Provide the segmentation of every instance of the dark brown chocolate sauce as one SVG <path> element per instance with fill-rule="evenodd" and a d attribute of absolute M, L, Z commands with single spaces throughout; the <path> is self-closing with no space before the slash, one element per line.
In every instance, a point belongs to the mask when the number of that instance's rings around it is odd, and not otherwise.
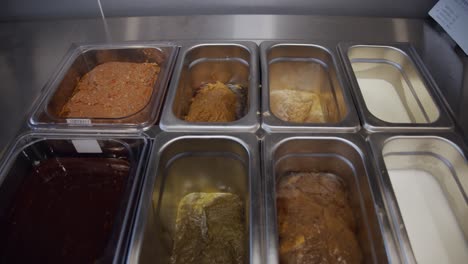
<path fill-rule="evenodd" d="M 93 263 L 99 260 L 104 252 L 109 241 L 115 218 L 121 203 L 130 168 L 128 161 L 108 158 L 53 158 L 42 161 L 39 165 L 32 167 L 31 173 L 23 181 L 14 196 L 5 218 L 1 220 L 0 235 L 0 263 Z"/>

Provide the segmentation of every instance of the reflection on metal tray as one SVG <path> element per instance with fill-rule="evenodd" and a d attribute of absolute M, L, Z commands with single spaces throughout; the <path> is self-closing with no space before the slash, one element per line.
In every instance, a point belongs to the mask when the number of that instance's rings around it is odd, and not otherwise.
<path fill-rule="evenodd" d="M 190 43 L 182 44 L 181 52 L 176 67 L 161 121 L 161 129 L 168 131 L 248 131 L 255 131 L 259 126 L 258 116 L 259 102 L 258 63 L 257 59 L 258 53 L 256 44 L 252 42 L 218 42 L 204 43 Z M 235 93 L 246 96 L 238 96 L 240 106 L 237 115 L 237 120 L 230 122 L 188 122 L 184 120 L 188 112 L 194 96 L 200 88 L 207 84 L 220 82 L 230 87 L 236 86 L 246 90 L 241 93 Z"/>
<path fill-rule="evenodd" d="M 64 129 L 103 131 L 120 131 L 124 132 L 142 130 L 150 128 L 158 119 L 165 93 L 176 57 L 178 48 L 174 45 L 169 43 L 147 42 L 112 44 L 73 45 L 66 56 L 59 69 L 46 86 L 29 120 L 30 127 L 44 129 Z M 157 63 L 160 68 L 159 73 L 148 102 L 143 108 L 134 114 L 120 118 L 64 118 L 59 115 L 63 107 L 73 94 L 80 78 L 97 66 L 107 62 Z"/>
<path fill-rule="evenodd" d="M 18 138 L 15 145 L 9 150 L 0 169 L 0 220 L 4 225 L 9 217 L 16 215 L 14 219 L 25 219 L 19 214 L 6 214 L 15 203 L 24 204 L 23 198 L 36 194 L 59 195 L 66 190 L 96 202 L 95 206 L 90 206 L 89 211 L 83 200 L 77 200 L 70 196 L 64 201 L 83 204 L 77 208 L 67 208 L 67 203 L 62 206 L 58 203 L 44 201 L 41 197 L 33 198 L 34 202 L 29 203 L 32 215 L 37 215 L 38 219 L 30 219 L 35 225 L 22 222 L 22 231 L 16 234 L 15 246 L 11 247 L 12 241 L 2 241 L 1 245 L 10 244 L 10 253 L 19 250 L 24 258 L 28 259 L 42 249 L 39 255 L 50 261 L 58 258 L 65 259 L 72 254 L 79 254 L 76 247 L 70 247 L 74 243 L 84 243 L 77 249 L 90 254 L 94 253 L 96 258 L 90 262 L 120 262 L 125 255 L 128 236 L 133 219 L 139 190 L 147 160 L 148 139 L 140 136 L 103 135 L 55 134 L 28 133 Z M 93 168 L 102 172 L 109 170 L 109 175 L 118 176 L 112 171 L 119 170 L 128 162 L 129 172 L 122 178 L 121 187 L 117 187 L 118 177 L 113 180 L 104 177 L 94 183 L 94 178 L 85 177 L 93 171 L 82 166 L 87 163 L 80 162 L 91 162 L 100 168 Z M 50 164 L 55 163 L 51 168 L 57 167 L 58 171 L 50 174 L 46 181 L 40 183 L 29 176 L 34 175 L 33 168 L 39 173 L 37 165 Z M 39 236 L 45 232 L 41 230 L 53 230 L 53 224 L 65 233 L 46 235 L 50 243 L 43 237 L 28 237 L 32 234 Z M 21 233 L 31 241 L 41 241 L 46 244 L 31 248 L 21 243 Z M 63 222 L 77 212 L 93 216 L 88 218 L 84 216 L 78 219 L 82 224 Z M 42 189 L 32 193 L 20 193 L 33 182 Z M 50 217 L 46 214 L 37 213 L 37 209 L 48 206 L 52 208 L 48 213 L 59 216 Z M 66 176 L 73 173 L 70 168 L 83 171 L 83 177 L 78 177 Z M 50 252 L 50 246 L 59 244 L 64 245 L 63 248 L 54 248 L 55 252 Z M 111 188 L 116 192 L 120 192 L 116 200 L 112 200 Z M 105 219 L 103 215 L 112 214 L 115 218 L 100 222 Z M 96 241 L 96 248 L 89 250 L 85 248 Z M 67 241 L 66 235 L 76 238 L 72 241 Z M 0 258 L 1 262 L 6 262 L 4 252 Z M 62 254 L 61 249 L 68 250 L 68 254 Z M 76 230 L 80 230 L 85 234 L 77 235 Z M 85 260 L 90 255 L 83 255 L 81 260 Z M 115 209 L 111 208 L 113 201 L 116 205 Z M 93 194 L 92 190 L 103 191 Z M 112 164 L 116 165 L 120 169 L 114 169 Z M 81 184 L 92 181 L 91 185 Z M 1 237 L 6 237 L 3 229 Z M 65 231 L 67 227 L 75 230 Z M 100 208 L 106 211 L 94 211 Z M 106 194 L 105 199 L 99 197 Z M 92 236 L 98 232 L 97 238 Z M 100 161 L 106 164 L 99 165 Z M 65 199 L 61 196 L 56 199 Z M 95 147 L 89 147 L 94 143 Z"/>
<path fill-rule="evenodd" d="M 175 223 L 179 203 L 185 195 L 195 192 L 226 192 L 235 194 L 240 197 L 244 205 L 245 231 L 244 239 L 245 251 L 244 263 L 259 263 L 260 255 L 259 241 L 260 223 L 259 185 L 260 175 L 258 161 L 258 147 L 256 137 L 252 134 L 238 134 L 231 136 L 185 136 L 181 134 L 163 133 L 156 141 L 146 179 L 139 207 L 128 258 L 129 262 L 136 263 L 154 263 L 155 259 L 162 263 L 170 263 L 173 247 L 175 232 Z"/>
<path fill-rule="evenodd" d="M 265 178 L 266 218 L 266 247 L 267 263 L 279 263 L 278 252 L 279 254 L 276 207 L 276 186 L 282 177 L 292 172 L 316 172 L 331 173 L 339 177 L 343 181 L 349 192 L 349 203 L 357 223 L 356 236 L 362 252 L 364 263 L 387 263 L 393 261 L 397 262 L 395 248 L 392 241 L 387 239 L 388 227 L 379 220 L 379 209 L 375 207 L 377 197 L 372 185 L 373 171 L 366 160 L 365 153 L 365 146 L 361 139 L 355 135 L 322 135 L 310 137 L 309 136 L 274 134 L 266 136 L 263 148 L 264 153 L 263 166 Z"/>
<path fill-rule="evenodd" d="M 268 42 L 261 43 L 260 49 L 262 66 L 262 98 L 263 128 L 270 132 L 281 131 L 300 131 L 304 132 L 313 130 L 318 131 L 329 131 L 352 132 L 359 130 L 359 120 L 347 87 L 342 79 L 341 70 L 336 62 L 333 43 L 317 43 L 311 44 L 288 42 Z"/>
<path fill-rule="evenodd" d="M 445 134 L 409 136 L 404 135 L 398 136 L 388 134 L 370 135 L 370 143 L 378 165 L 380 187 L 385 197 L 386 207 L 392 223 L 395 237 L 400 241 L 400 251 L 408 263 L 464 263 L 468 257 L 468 200 L 468 163 L 459 138 L 453 134 Z"/>
<path fill-rule="evenodd" d="M 415 52 L 409 44 L 377 45 L 356 45 L 348 43 L 341 43 L 339 47 L 349 77 L 351 81 L 355 97 L 364 126 L 369 131 L 397 130 L 401 131 L 418 130 L 449 130 L 453 128 L 453 124 L 438 95 L 435 87 L 423 65 L 419 60 Z"/>

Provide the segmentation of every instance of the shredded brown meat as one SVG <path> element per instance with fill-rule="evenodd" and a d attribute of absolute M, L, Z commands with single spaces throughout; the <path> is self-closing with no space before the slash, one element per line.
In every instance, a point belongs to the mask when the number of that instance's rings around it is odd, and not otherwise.
<path fill-rule="evenodd" d="M 210 83 L 204 86 L 200 89 L 192 100 L 189 111 L 185 119 L 186 121 L 195 122 L 230 122 L 236 120 L 236 110 L 238 102 L 236 94 L 232 91 L 224 84 L 220 82 Z"/>
<path fill-rule="evenodd" d="M 343 184 L 335 175 L 323 173 L 295 173 L 285 176 L 278 185 L 277 192 L 277 202 L 280 262 L 291 264 L 338 263 L 362 263 L 362 254 L 355 234 L 356 228 L 356 223 L 348 201 L 348 193 Z"/>

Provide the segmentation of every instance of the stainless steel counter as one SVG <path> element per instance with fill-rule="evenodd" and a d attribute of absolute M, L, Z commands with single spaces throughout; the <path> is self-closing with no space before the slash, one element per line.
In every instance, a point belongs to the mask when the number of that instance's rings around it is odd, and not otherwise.
<path fill-rule="evenodd" d="M 447 100 L 465 135 L 465 141 L 468 134 L 468 58 L 439 28 L 429 21 L 410 19 L 371 18 L 353 17 L 283 16 L 281 15 L 231 15 L 225 16 L 133 17 L 107 19 L 108 35 L 105 30 L 105 24 L 99 19 L 17 22 L 0 24 L 0 78 L 1 82 L 0 111 L 0 151 L 9 143 L 25 123 L 25 115 L 37 94 L 57 68 L 58 64 L 72 43 L 77 42 L 106 42 L 106 34 L 113 41 L 148 40 L 252 40 L 258 41 L 263 40 L 326 40 L 376 42 L 412 42 Z"/>

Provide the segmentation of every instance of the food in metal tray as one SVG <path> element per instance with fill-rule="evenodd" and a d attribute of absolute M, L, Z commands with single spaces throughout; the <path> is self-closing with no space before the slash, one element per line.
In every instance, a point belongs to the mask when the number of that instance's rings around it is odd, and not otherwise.
<path fill-rule="evenodd" d="M 153 88 L 161 68 L 155 63 L 108 62 L 97 66 L 83 76 L 78 83 L 71 97 L 63 107 L 60 116 L 66 118 L 123 118 L 135 114 L 144 108 L 148 103 L 153 92 Z"/>
<path fill-rule="evenodd" d="M 215 83 L 209 83 L 201 87 L 197 92 L 191 103 L 187 116 L 185 118 L 186 121 L 195 122 L 231 122 L 237 120 L 237 112 L 240 107 L 239 96 L 228 86 L 218 81 Z"/>
<path fill-rule="evenodd" d="M 312 123 L 325 122 L 325 120 L 321 104 L 321 99 L 316 93 L 308 91 L 288 89 L 275 90 L 270 93 L 270 106 L 273 114 L 284 121 L 302 123 Z"/>
<path fill-rule="evenodd" d="M 176 221 L 176 231 L 171 263 L 175 264 L 182 263 L 186 264 L 189 263 L 230 263 L 235 264 L 244 263 L 244 220 L 243 205 L 241 200 L 237 195 L 229 193 L 191 193 L 182 198 L 179 204 Z"/>
<path fill-rule="evenodd" d="M 328 173 L 300 172 L 290 174 L 281 179 L 277 187 L 277 202 L 279 245 L 279 255 L 281 263 L 362 263 L 363 257 L 356 235 L 356 221 L 351 210 L 349 203 L 348 193 L 344 185 L 338 177 Z"/>
<path fill-rule="evenodd" d="M 0 217 L 0 263 L 93 263 L 99 260 L 103 255 L 111 237 L 112 230 L 125 187 L 130 168 L 130 164 L 126 160 L 110 158 L 52 158 L 41 161 L 38 165 L 31 168 L 30 174 L 25 176 L 13 196 L 9 207 Z"/>

